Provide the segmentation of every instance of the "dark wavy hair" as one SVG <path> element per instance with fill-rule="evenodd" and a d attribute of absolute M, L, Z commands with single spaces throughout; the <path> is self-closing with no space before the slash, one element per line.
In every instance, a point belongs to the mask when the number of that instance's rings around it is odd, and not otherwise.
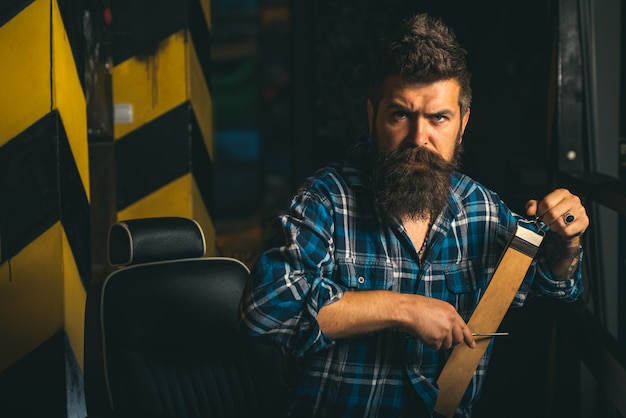
<path fill-rule="evenodd" d="M 373 64 L 372 76 L 370 81 L 369 98 L 376 109 L 382 97 L 382 85 L 389 76 L 399 75 L 403 83 L 429 83 L 451 79 L 457 80 L 460 85 L 460 91 L 459 104 L 462 116 L 469 109 L 471 102 L 470 74 L 467 68 L 466 57 L 466 52 L 459 44 L 453 31 L 438 19 L 426 14 L 418 14 L 408 19 L 403 21 L 396 31 L 388 38 L 384 42 Z"/>

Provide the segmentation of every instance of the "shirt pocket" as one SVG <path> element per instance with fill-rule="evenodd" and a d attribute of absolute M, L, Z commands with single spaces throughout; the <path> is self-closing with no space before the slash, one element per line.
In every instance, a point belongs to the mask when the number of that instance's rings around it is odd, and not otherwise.
<path fill-rule="evenodd" d="M 390 290 L 393 286 L 393 267 L 390 261 L 384 260 L 368 260 L 364 262 L 356 260 L 346 259 L 336 259 L 336 280 L 351 289 L 366 290 Z"/>
<path fill-rule="evenodd" d="M 448 264 L 444 266 L 444 272 L 446 287 L 448 291 L 444 299 L 453 305 L 466 322 L 469 320 L 478 303 L 480 297 L 484 291 L 487 281 L 480 260 L 465 260 L 458 263 Z"/>
<path fill-rule="evenodd" d="M 479 291 L 485 287 L 486 283 L 486 278 L 483 270 L 480 266 L 479 260 L 464 260 L 460 262 L 445 265 L 443 269 L 446 285 L 449 292 L 457 294 Z"/>

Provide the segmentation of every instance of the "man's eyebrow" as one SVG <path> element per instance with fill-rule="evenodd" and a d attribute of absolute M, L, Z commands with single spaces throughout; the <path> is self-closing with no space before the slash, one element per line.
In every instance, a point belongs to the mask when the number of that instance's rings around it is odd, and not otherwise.
<path fill-rule="evenodd" d="M 444 108 L 433 112 L 427 112 L 428 115 L 435 115 L 448 116 L 452 116 L 455 114 L 454 110 L 448 108 Z"/>
<path fill-rule="evenodd" d="M 394 102 L 390 102 L 388 106 L 388 108 L 395 110 L 402 110 L 408 112 L 415 112 L 410 107 L 400 104 L 402 103 Z"/>
<path fill-rule="evenodd" d="M 436 115 L 447 116 L 449 117 L 455 114 L 455 110 L 448 107 L 444 107 L 435 111 L 425 112 L 426 116 L 432 116 Z M 398 102 L 390 102 L 387 107 L 392 110 L 399 110 L 403 111 L 407 113 L 416 113 L 418 112 L 409 107 Z"/>

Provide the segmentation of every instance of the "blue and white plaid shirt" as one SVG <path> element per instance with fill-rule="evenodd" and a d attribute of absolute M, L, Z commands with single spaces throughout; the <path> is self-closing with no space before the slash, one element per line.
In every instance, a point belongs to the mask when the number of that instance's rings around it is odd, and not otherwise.
<path fill-rule="evenodd" d="M 420 262 L 417 253 L 401 223 L 381 221 L 373 204 L 373 195 L 369 183 L 369 143 L 362 143 L 352 151 L 343 167 L 322 169 L 306 182 L 293 199 L 289 213 L 276 218 L 282 243 L 262 253 L 253 269 L 252 279 L 242 298 L 241 323 L 250 333 L 280 344 L 297 359 L 298 367 L 294 377 L 294 390 L 287 417 L 385 417 L 414 416 L 415 411 L 407 411 L 410 397 L 417 394 L 427 409 L 432 411 L 438 394 L 436 380 L 451 350 L 434 351 L 399 329 L 390 329 L 344 340 L 333 340 L 322 333 L 316 320 L 318 311 L 325 305 L 341 298 L 346 291 L 377 289 L 416 294 L 448 301 L 468 321 L 497 266 L 499 260 L 520 217 L 509 210 L 496 194 L 459 172 L 453 175 L 448 206 L 432 226 L 424 259 Z M 522 305 L 529 294 L 536 293 L 567 300 L 575 300 L 583 290 L 579 271 L 568 281 L 553 281 L 540 251 L 514 300 L 514 305 Z M 470 416 L 471 406 L 479 396 L 491 350 L 491 346 L 480 363 L 457 411 L 457 416 Z"/>

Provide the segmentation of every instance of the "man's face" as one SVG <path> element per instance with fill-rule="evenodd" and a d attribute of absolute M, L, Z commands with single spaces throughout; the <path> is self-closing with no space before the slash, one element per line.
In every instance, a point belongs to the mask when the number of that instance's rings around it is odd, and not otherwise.
<path fill-rule="evenodd" d="M 372 103 L 368 101 L 368 112 L 370 132 L 375 141 L 378 151 L 384 153 L 405 148 L 423 147 L 438 154 L 444 159 L 449 162 L 453 160 L 457 145 L 461 142 L 463 133 L 469 119 L 469 110 L 462 116 L 460 112 L 459 101 L 460 87 L 457 81 L 453 80 L 438 81 L 430 84 L 403 84 L 398 76 L 394 76 L 387 79 L 383 86 L 383 95 L 378 105 L 378 109 L 374 109 Z"/>
<path fill-rule="evenodd" d="M 368 109 L 371 136 L 377 149 L 373 162 L 373 173 L 372 182 L 377 206 L 385 216 L 401 219 L 434 219 L 444 208 L 448 200 L 451 173 L 456 169 L 461 147 L 461 138 L 469 116 L 469 110 L 462 118 L 458 102 L 460 88 L 456 81 L 443 81 L 427 84 L 402 86 L 398 77 L 391 77 L 384 85 L 384 94 L 376 111 L 368 101 Z"/>

